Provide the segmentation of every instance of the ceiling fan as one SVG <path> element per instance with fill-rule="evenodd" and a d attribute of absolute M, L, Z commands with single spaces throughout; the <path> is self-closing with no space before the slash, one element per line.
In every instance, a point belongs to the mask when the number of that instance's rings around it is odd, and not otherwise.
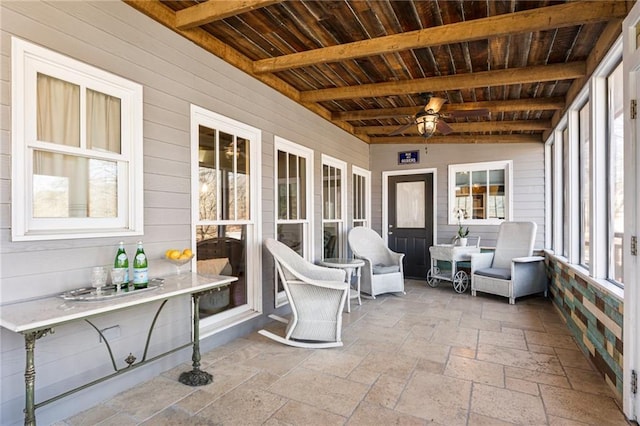
<path fill-rule="evenodd" d="M 389 136 L 393 136 L 401 134 L 414 125 L 416 125 L 419 133 L 426 139 L 432 136 L 436 130 L 445 135 L 452 133 L 453 129 L 442 119 L 452 117 L 464 117 L 488 115 L 489 109 L 483 109 L 452 111 L 448 113 L 440 113 L 439 111 L 447 100 L 443 98 L 436 97 L 431 93 L 423 93 L 419 96 L 424 100 L 425 106 L 413 116 L 414 121 L 400 127 L 389 134 Z"/>

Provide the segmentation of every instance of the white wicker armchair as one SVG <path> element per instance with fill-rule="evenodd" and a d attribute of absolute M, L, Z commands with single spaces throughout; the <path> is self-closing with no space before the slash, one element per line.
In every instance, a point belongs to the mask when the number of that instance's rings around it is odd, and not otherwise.
<path fill-rule="evenodd" d="M 534 222 L 503 222 L 500 226 L 495 251 L 484 253 L 471 254 L 471 294 L 475 297 L 477 291 L 508 297 L 510 304 L 514 304 L 517 297 L 543 292 L 547 297 L 547 279 L 543 256 L 532 256 L 537 226 Z"/>
<path fill-rule="evenodd" d="M 398 253 L 394 252 L 387 247 L 382 239 L 376 232 L 369 228 L 361 227 L 356 227 L 349 232 L 348 239 L 351 250 L 356 258 L 364 260 L 365 265 L 362 269 L 361 276 L 361 291 L 368 294 L 374 298 L 376 295 L 386 293 L 399 293 L 404 294 L 403 253 Z"/>
<path fill-rule="evenodd" d="M 328 268 L 315 265 L 307 261 L 286 245 L 273 239 L 266 239 L 264 245 L 274 258 L 278 275 L 281 280 L 291 308 L 292 314 L 290 320 L 271 314 L 270 318 L 287 324 L 285 336 L 279 336 L 267 330 L 259 330 L 261 335 L 291 346 L 309 348 L 325 348 L 342 346 L 341 335 L 342 313 L 348 292 L 348 285 L 345 281 L 347 273 L 343 270 Z"/>

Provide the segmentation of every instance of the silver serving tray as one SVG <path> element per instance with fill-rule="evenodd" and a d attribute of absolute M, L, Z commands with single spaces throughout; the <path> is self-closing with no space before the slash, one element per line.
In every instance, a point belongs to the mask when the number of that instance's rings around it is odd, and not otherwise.
<path fill-rule="evenodd" d="M 110 300 L 116 298 L 133 295 L 155 290 L 163 285 L 164 280 L 158 279 L 152 279 L 146 288 L 140 289 L 134 289 L 132 285 L 126 290 L 116 291 L 115 286 L 106 286 L 100 289 L 100 293 L 94 287 L 87 287 L 71 290 L 64 292 L 59 295 L 62 299 L 72 301 L 86 301 L 88 302 Z"/>

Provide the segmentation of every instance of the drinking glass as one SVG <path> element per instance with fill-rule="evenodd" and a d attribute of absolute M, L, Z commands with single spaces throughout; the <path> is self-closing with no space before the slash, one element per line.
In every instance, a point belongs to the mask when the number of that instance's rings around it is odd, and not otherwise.
<path fill-rule="evenodd" d="M 112 268 L 111 271 L 111 280 L 113 285 L 115 285 L 115 291 L 118 292 L 121 290 L 121 287 L 124 282 L 124 280 L 126 269 L 122 268 Z"/>
<path fill-rule="evenodd" d="M 107 276 L 107 269 L 101 266 L 97 266 L 92 268 L 91 275 L 91 283 L 92 287 L 96 288 L 97 294 L 101 293 L 101 288 L 106 284 Z"/>

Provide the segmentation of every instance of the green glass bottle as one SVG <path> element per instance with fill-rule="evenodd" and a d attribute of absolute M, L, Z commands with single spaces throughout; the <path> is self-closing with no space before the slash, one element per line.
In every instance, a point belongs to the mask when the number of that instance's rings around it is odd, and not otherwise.
<path fill-rule="evenodd" d="M 119 242 L 119 247 L 115 259 L 114 264 L 114 268 L 120 268 L 125 269 L 124 281 L 121 285 L 121 289 L 127 289 L 129 282 L 129 266 L 128 257 L 125 250 L 124 246 L 124 242 Z"/>
<path fill-rule="evenodd" d="M 136 254 L 134 258 L 133 265 L 133 283 L 134 289 L 140 289 L 148 287 L 148 265 L 147 258 L 144 252 L 143 248 L 142 241 L 138 241 Z"/>

